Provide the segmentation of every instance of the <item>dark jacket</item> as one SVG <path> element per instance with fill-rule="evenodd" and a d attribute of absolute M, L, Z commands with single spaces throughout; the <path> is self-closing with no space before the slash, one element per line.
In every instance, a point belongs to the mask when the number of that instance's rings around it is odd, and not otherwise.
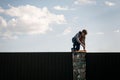
<path fill-rule="evenodd" d="M 72 39 L 73 42 L 76 41 L 79 43 L 81 43 L 85 45 L 85 37 L 81 36 L 82 32 L 80 30 Z"/>

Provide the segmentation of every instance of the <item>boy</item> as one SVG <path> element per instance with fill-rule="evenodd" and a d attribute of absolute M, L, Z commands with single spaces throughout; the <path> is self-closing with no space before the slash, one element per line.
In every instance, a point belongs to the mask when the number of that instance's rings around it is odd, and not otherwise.
<path fill-rule="evenodd" d="M 85 52 L 86 51 L 85 48 L 85 38 L 87 34 L 87 30 L 83 29 L 83 30 L 78 32 L 72 39 L 73 45 L 72 51 L 79 51 L 80 47 L 80 44 L 83 48 Z"/>

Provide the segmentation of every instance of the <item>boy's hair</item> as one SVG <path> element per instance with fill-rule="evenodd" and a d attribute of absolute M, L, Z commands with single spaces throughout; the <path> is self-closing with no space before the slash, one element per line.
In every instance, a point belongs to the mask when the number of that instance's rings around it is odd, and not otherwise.
<path fill-rule="evenodd" d="M 84 35 L 87 35 L 87 30 L 83 29 L 82 32 L 86 34 Z"/>

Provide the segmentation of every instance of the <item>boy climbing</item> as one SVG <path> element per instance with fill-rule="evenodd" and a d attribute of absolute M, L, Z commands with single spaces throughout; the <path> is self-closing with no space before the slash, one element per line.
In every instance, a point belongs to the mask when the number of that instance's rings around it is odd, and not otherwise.
<path fill-rule="evenodd" d="M 72 51 L 79 51 L 80 47 L 80 44 L 82 46 L 84 51 L 86 51 L 85 46 L 85 39 L 87 34 L 87 30 L 83 29 L 83 30 L 78 32 L 72 39 L 73 45 Z"/>

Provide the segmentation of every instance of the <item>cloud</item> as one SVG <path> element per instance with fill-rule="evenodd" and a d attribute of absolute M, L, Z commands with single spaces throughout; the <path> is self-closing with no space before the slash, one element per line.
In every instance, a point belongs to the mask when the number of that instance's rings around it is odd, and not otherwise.
<path fill-rule="evenodd" d="M 108 1 L 105 1 L 105 5 L 109 6 L 112 7 L 110 6 L 115 6 L 116 4 L 112 2 Z"/>
<path fill-rule="evenodd" d="M 120 31 L 119 29 L 115 30 L 114 32 L 119 33 Z"/>
<path fill-rule="evenodd" d="M 77 0 L 73 3 L 76 4 L 84 5 L 87 4 L 96 4 L 96 1 L 94 0 Z"/>
<path fill-rule="evenodd" d="M 73 22 L 75 19 L 75 21 L 79 19 L 79 18 L 80 17 L 77 16 L 73 17 Z"/>
<path fill-rule="evenodd" d="M 97 32 L 96 34 L 100 35 L 104 35 L 104 32 Z"/>
<path fill-rule="evenodd" d="M 7 26 L 7 24 L 6 20 L 2 17 L 0 15 L 0 28 L 2 28 Z M 1 30 L 2 29 L 0 29 L 0 30 Z"/>
<path fill-rule="evenodd" d="M 63 35 L 66 35 L 72 32 L 72 31 L 71 27 L 69 27 L 65 29 L 63 33 Z"/>
<path fill-rule="evenodd" d="M 70 27 L 66 27 L 68 28 L 65 28 L 63 32 L 59 34 L 56 35 L 56 37 L 62 37 L 67 35 L 71 33 L 72 32 L 72 28 Z"/>
<path fill-rule="evenodd" d="M 29 35 L 42 34 L 48 33 L 47 32 L 52 30 L 53 29 L 49 26 L 52 24 L 62 24 L 66 23 L 66 19 L 65 19 L 64 15 L 60 14 L 61 15 L 57 15 L 55 14 L 50 12 L 47 7 L 39 8 L 35 6 L 30 5 L 27 5 L 23 6 L 17 6 L 19 7 L 8 6 L 11 8 L 7 9 L 3 9 L 4 13 L 5 14 L 11 17 L 11 19 L 6 22 L 4 18 L 0 17 L 0 24 L 1 22 L 0 27 L 1 25 L 5 27 L 6 25 L 7 29 L 6 31 L 10 31 L 8 32 L 12 34 L 8 36 L 16 35 L 16 36 L 19 35 L 25 34 Z M 9 37 L 6 35 L 8 35 L 7 32 L 4 32 L 4 36 L 3 34 L 4 37 Z"/>
<path fill-rule="evenodd" d="M 4 11 L 4 10 L 1 6 L 0 8 L 0 13 L 3 13 Z"/>
<path fill-rule="evenodd" d="M 1 35 L 3 39 L 17 39 L 19 37 L 15 35 L 10 31 L 7 31 L 5 32 Z"/>
<path fill-rule="evenodd" d="M 69 10 L 73 10 L 75 9 L 71 9 L 67 6 L 64 6 L 64 7 L 57 5 L 59 6 L 56 6 L 52 7 L 56 10 L 63 10 L 64 11 Z"/>

